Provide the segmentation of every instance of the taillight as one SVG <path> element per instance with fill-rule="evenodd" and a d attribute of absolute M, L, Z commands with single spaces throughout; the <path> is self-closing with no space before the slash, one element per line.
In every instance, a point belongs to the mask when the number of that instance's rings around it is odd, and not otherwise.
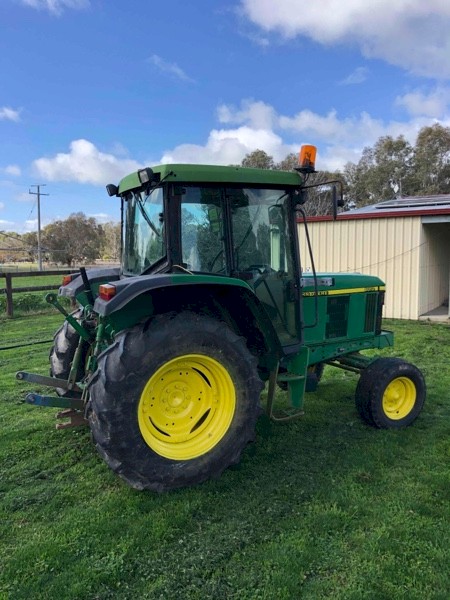
<path fill-rule="evenodd" d="M 99 286 L 99 297 L 104 300 L 108 301 L 113 298 L 116 294 L 116 288 L 114 285 L 108 284 L 103 284 Z"/>
<path fill-rule="evenodd" d="M 62 282 L 62 286 L 65 286 L 72 282 L 74 276 L 69 274 L 70 275 L 67 275 L 63 276 Z"/>

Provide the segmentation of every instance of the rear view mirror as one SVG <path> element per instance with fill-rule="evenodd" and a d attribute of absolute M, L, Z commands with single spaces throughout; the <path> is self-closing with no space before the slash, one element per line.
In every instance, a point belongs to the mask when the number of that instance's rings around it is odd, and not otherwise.
<path fill-rule="evenodd" d="M 338 181 L 339 185 L 339 194 L 338 194 L 336 182 L 333 186 L 332 191 L 333 218 L 333 220 L 337 220 L 338 207 L 344 207 L 343 192 L 342 183 Z"/>

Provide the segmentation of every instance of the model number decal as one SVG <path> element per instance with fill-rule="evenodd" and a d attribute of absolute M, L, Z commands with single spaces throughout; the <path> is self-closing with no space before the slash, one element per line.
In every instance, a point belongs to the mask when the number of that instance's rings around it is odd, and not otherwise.
<path fill-rule="evenodd" d="M 380 286 L 378 287 L 355 288 L 334 290 L 318 291 L 316 295 L 315 291 L 302 292 L 304 297 L 320 296 L 337 295 L 357 293 L 372 292 L 384 291 L 386 286 Z"/>

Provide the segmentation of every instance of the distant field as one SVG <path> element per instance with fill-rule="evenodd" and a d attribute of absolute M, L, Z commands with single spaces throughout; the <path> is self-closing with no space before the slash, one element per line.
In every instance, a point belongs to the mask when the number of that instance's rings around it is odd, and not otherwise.
<path fill-rule="evenodd" d="M 1 600 L 186 599 L 286 600 L 293 599 L 447 600 L 450 596 L 449 566 L 450 562 L 450 327 L 422 322 L 391 321 L 384 324 L 396 332 L 396 348 L 384 354 L 401 356 L 417 364 L 425 374 L 429 394 L 423 413 L 412 427 L 401 431 L 380 431 L 361 423 L 353 403 L 356 375 L 328 367 L 318 391 L 307 396 L 305 418 L 287 425 L 274 425 L 263 417 L 258 421 L 256 442 L 247 449 L 240 465 L 226 471 L 219 480 L 161 496 L 130 489 L 108 469 L 91 445 L 87 429 L 54 430 L 55 410 L 34 408 L 21 403 L 27 391 L 40 388 L 15 382 L 14 374 L 19 368 L 47 374 L 49 344 L 0 351 L 0 596 Z M 51 338 L 62 320 L 57 315 L 0 321 L 0 347 Z"/>

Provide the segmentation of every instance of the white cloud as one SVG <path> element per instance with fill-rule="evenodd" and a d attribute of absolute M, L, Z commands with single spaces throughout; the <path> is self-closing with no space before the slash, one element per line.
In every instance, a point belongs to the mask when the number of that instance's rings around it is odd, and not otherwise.
<path fill-rule="evenodd" d="M 240 124 L 245 123 L 254 128 L 269 129 L 273 127 L 276 119 L 276 114 L 273 107 L 261 101 L 255 101 L 251 99 L 246 99 L 241 102 L 241 108 L 237 109 L 236 107 L 223 104 L 218 107 L 217 114 L 219 121 L 224 124 Z"/>
<path fill-rule="evenodd" d="M 158 55 L 154 54 L 147 59 L 150 64 L 154 65 L 157 69 L 164 73 L 174 76 L 179 79 L 183 81 L 192 83 L 194 80 L 186 74 L 184 70 L 175 63 L 171 63 L 166 61 Z"/>
<path fill-rule="evenodd" d="M 64 9 L 82 9 L 88 7 L 90 4 L 90 0 L 22 0 L 22 4 L 40 10 L 47 10 L 51 13 L 55 15 L 60 15 Z"/>
<path fill-rule="evenodd" d="M 5 226 L 10 226 L 14 224 L 12 221 L 9 221 L 0 219 L 0 227 Z"/>
<path fill-rule="evenodd" d="M 37 231 L 38 227 L 38 220 L 36 219 L 27 219 L 21 229 L 27 232 Z M 43 226 L 41 223 L 41 227 Z"/>
<path fill-rule="evenodd" d="M 450 127 L 450 114 L 444 102 L 432 104 L 433 94 L 423 95 L 422 104 L 429 98 L 429 108 L 420 110 L 414 108 L 421 102 L 420 92 L 411 92 L 396 101 L 409 109 L 413 115 L 409 121 L 382 121 L 365 112 L 350 116 L 341 116 L 335 109 L 323 114 L 304 109 L 292 115 L 278 114 L 274 107 L 261 101 L 245 99 L 239 106 L 220 105 L 217 110 L 217 117 L 222 126 L 211 130 L 204 144 L 184 143 L 165 151 L 159 163 L 240 164 L 245 155 L 257 149 L 262 149 L 278 162 L 291 152 L 297 152 L 303 143 L 312 143 L 318 146 L 318 168 L 325 170 L 342 169 L 348 161 L 357 163 L 365 146 L 373 146 L 381 136 L 403 136 L 414 145 L 419 130 L 438 121 L 445 127 Z M 50 158 L 39 158 L 32 164 L 37 174 L 50 181 L 72 181 L 97 185 L 118 181 L 122 176 L 143 167 L 140 163 L 130 158 L 102 152 L 90 141 L 82 139 L 71 142 L 69 152 L 57 154 Z M 28 194 L 23 194 L 23 201 L 31 199 Z M 437 94 L 438 99 L 445 96 L 443 91 Z"/>
<path fill-rule="evenodd" d="M 372 117 L 366 112 L 350 117 L 341 117 L 333 110 L 326 114 L 321 114 L 305 109 L 293 115 L 279 115 L 273 107 L 262 102 L 244 100 L 238 108 L 226 105 L 218 106 L 218 117 L 221 123 L 232 127 L 212 130 L 204 145 L 182 144 L 164 153 L 161 162 L 176 162 L 218 164 L 240 164 L 246 154 L 260 148 L 274 157 L 275 161 L 281 161 L 289 152 L 297 152 L 303 143 L 312 143 L 318 146 L 319 169 L 330 170 L 342 169 L 347 162 L 358 162 L 364 147 L 374 145 L 379 137 L 389 135 L 396 137 L 402 135 L 413 144 L 420 129 L 425 126 L 434 124 L 435 120 L 423 115 L 414 116 L 409 122 L 394 121 L 386 122 Z M 439 122 L 444 126 L 450 126 L 450 115 L 441 112 Z"/>
<path fill-rule="evenodd" d="M 22 202 L 28 202 L 30 203 L 35 201 L 36 197 L 35 195 L 24 192 L 19 192 L 15 194 L 14 199 L 15 201 Z"/>
<path fill-rule="evenodd" d="M 20 121 L 20 110 L 16 110 L 5 106 L 0 108 L 0 120 L 8 120 L 16 122 Z"/>
<path fill-rule="evenodd" d="M 123 176 L 144 166 L 132 159 L 126 158 L 118 158 L 110 153 L 103 153 L 90 141 L 82 139 L 71 142 L 69 153 L 59 153 L 51 158 L 39 158 L 33 162 L 33 167 L 37 174 L 50 181 L 73 181 L 85 184 L 102 185 L 112 182 L 117 182 Z"/>
<path fill-rule="evenodd" d="M 112 216 L 106 213 L 98 213 L 94 214 L 89 214 L 86 216 L 94 218 L 98 223 L 103 224 L 113 222 L 117 222 L 117 216 Z"/>
<path fill-rule="evenodd" d="M 291 146 L 284 144 L 281 137 L 273 131 L 266 129 L 258 129 L 246 126 L 233 129 L 215 129 L 210 132 L 207 142 L 204 146 L 191 144 L 182 144 L 170 151 L 166 151 L 161 159 L 161 163 L 177 163 L 218 164 L 227 165 L 240 163 L 246 154 L 258 148 L 263 149 L 277 160 L 281 160 L 292 150 Z"/>
<path fill-rule="evenodd" d="M 342 85 L 353 85 L 363 83 L 367 78 L 369 70 L 365 67 L 358 67 L 349 75 L 341 81 L 339 83 Z"/>
<path fill-rule="evenodd" d="M 5 205 L 3 202 L 0 202 L 0 210 L 4 209 Z"/>
<path fill-rule="evenodd" d="M 414 116 L 425 116 L 434 118 L 438 118 L 450 110 L 450 88 L 439 87 L 427 93 L 421 90 L 416 90 L 396 98 L 396 105 L 404 107 L 408 113 Z"/>
<path fill-rule="evenodd" d="M 9 175 L 16 176 L 20 176 L 21 174 L 21 170 L 19 166 L 17 165 L 9 165 L 4 168 L 1 170 L 5 173 Z"/>
<path fill-rule="evenodd" d="M 279 32 L 285 37 L 305 36 L 325 45 L 344 43 L 358 45 L 363 55 L 368 58 L 379 58 L 420 75 L 439 78 L 450 78 L 450 37 L 448 33 L 450 29 L 450 3 L 446 0 L 395 0 L 378 0 L 372 3 L 365 0 L 317 0 L 307 3 L 296 0 L 241 0 L 242 10 L 246 17 L 265 32 Z"/>

